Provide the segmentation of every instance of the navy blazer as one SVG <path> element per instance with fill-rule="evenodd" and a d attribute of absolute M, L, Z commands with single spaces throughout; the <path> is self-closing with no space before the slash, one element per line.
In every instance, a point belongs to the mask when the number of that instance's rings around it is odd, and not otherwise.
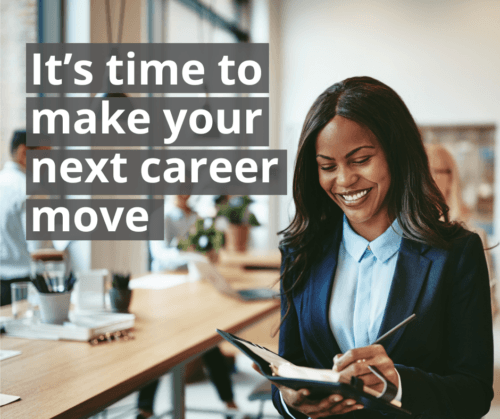
<path fill-rule="evenodd" d="M 481 240 L 477 234 L 465 231 L 465 236 L 455 241 L 448 251 L 403 238 L 379 337 L 412 314 L 416 313 L 416 320 L 401 329 L 382 343 L 400 375 L 402 386 L 402 405 L 416 418 L 472 419 L 481 417 L 488 412 L 493 395 L 493 344 L 491 302 L 487 267 Z M 329 306 L 342 231 L 340 222 L 326 251 L 313 267 L 306 283 L 300 290 L 294 292 L 289 314 L 280 328 L 279 354 L 294 364 L 316 368 L 332 368 L 334 356 L 341 352 L 329 324 Z M 337 417 L 364 419 L 399 418 L 410 417 L 364 409 Z M 289 418 L 282 406 L 278 391 L 273 385 L 273 403 L 282 416 Z M 290 412 L 298 419 L 307 417 L 289 407 Z M 286 309 L 286 299 L 282 297 L 282 317 Z M 283 260 L 288 255 L 285 248 Z"/>

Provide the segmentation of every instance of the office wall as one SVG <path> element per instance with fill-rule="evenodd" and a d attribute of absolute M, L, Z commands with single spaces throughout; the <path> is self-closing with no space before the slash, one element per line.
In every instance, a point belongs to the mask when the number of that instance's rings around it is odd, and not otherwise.
<path fill-rule="evenodd" d="M 25 112 L 26 96 L 34 95 L 26 95 L 25 54 L 25 43 L 37 42 L 38 33 L 37 22 L 37 2 L 33 0 L 20 0 L 16 1 L 0 1 L 0 128 L 0 170 L 10 158 L 10 142 L 14 129 L 25 129 Z"/>
<path fill-rule="evenodd" d="M 383 0 L 372 2 L 358 0 L 342 1 L 316 0 L 284 0 L 278 2 L 271 26 L 279 27 L 279 34 L 276 38 L 280 43 L 279 53 L 273 59 L 279 63 L 281 73 L 280 104 L 280 147 L 290 150 L 289 164 L 293 164 L 300 129 L 308 109 L 316 97 L 328 86 L 347 77 L 365 75 L 374 77 L 388 84 L 400 94 L 419 124 L 478 123 L 495 123 L 500 129 L 500 84 L 498 80 L 500 65 L 499 43 L 500 37 L 500 2 L 475 0 L 439 0 L 435 1 L 397 0 Z M 291 175 L 288 197 L 280 199 L 280 227 L 285 227 L 293 210 L 291 204 Z M 500 171 L 497 163 L 496 196 L 500 198 Z M 500 229 L 500 207 L 496 205 L 496 231 Z M 500 156 L 499 133 L 497 128 L 497 155 Z"/>
<path fill-rule="evenodd" d="M 126 9 L 124 22 L 122 43 L 138 43 L 146 40 L 142 38 L 144 36 L 143 29 L 144 22 L 143 20 L 147 1 L 131 1 L 125 2 Z M 106 21 L 106 12 L 105 8 L 106 2 L 102 0 L 91 0 L 91 43 L 108 43 L 108 35 Z M 110 0 L 112 35 L 112 43 L 118 42 L 119 19 L 120 8 L 123 2 L 120 0 Z"/>
<path fill-rule="evenodd" d="M 280 103 L 281 81 L 281 64 L 279 59 L 280 53 L 280 29 L 278 25 L 274 24 L 279 17 L 275 15 L 279 9 L 279 2 L 271 0 L 252 0 L 250 10 L 250 33 L 251 41 L 257 43 L 269 43 L 269 54 L 273 59 L 270 60 L 270 66 L 269 71 L 270 75 L 269 86 L 270 116 L 269 139 L 269 145 L 271 149 L 280 149 L 280 137 L 279 133 L 280 123 Z M 267 207 L 268 212 L 267 227 L 267 240 L 261 240 L 268 242 L 262 248 L 272 249 L 278 247 L 279 237 L 276 235 L 279 230 L 280 221 L 279 204 L 280 196 L 268 196 Z M 254 243 L 260 244 L 255 238 Z"/>

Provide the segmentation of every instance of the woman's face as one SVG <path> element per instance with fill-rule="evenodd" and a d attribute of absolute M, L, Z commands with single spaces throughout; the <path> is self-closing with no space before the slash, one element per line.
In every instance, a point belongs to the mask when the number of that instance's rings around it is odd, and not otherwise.
<path fill-rule="evenodd" d="M 447 161 L 438 151 L 433 153 L 428 153 L 429 163 L 431 173 L 434 180 L 444 197 L 447 202 L 449 198 L 452 182 L 452 172 L 451 168 L 447 165 Z"/>
<path fill-rule="evenodd" d="M 191 195 L 177 195 L 176 198 L 176 202 L 178 206 L 186 206 L 189 199 Z"/>
<path fill-rule="evenodd" d="M 391 178 L 388 164 L 382 148 L 375 136 L 369 129 L 349 119 L 337 115 L 327 124 L 319 134 L 316 141 L 316 158 L 320 185 L 335 203 L 342 209 L 349 221 L 351 226 L 356 232 L 370 241 L 382 234 L 391 224 L 388 214 L 388 209 L 386 198 L 391 182 Z"/>

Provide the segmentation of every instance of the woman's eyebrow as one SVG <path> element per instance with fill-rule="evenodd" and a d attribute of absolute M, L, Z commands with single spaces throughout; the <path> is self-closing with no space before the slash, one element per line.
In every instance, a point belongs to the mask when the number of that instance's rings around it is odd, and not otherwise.
<path fill-rule="evenodd" d="M 320 157 L 325 159 L 328 160 L 336 160 L 332 157 L 325 156 L 323 155 L 320 154 L 316 155 L 316 158 Z"/>
<path fill-rule="evenodd" d="M 360 150 L 364 148 L 369 148 L 374 149 L 375 147 L 367 145 L 363 146 L 361 146 L 353 150 L 346 154 L 345 158 L 348 158 L 353 155 Z M 317 154 L 316 157 L 317 159 L 318 157 L 323 158 L 329 160 L 335 160 L 335 158 L 326 156 L 325 155 Z"/>
<path fill-rule="evenodd" d="M 367 145 L 363 146 L 361 146 L 353 150 L 346 154 L 345 158 L 348 158 L 360 150 L 364 148 L 369 148 L 374 149 L 375 147 Z"/>

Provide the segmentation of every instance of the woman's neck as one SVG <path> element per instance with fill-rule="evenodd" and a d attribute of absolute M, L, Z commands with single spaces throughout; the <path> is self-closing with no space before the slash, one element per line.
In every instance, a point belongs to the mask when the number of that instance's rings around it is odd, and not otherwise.
<path fill-rule="evenodd" d="M 385 214 L 384 217 L 380 219 L 370 220 L 360 223 L 355 223 L 349 222 L 352 229 L 359 235 L 364 238 L 368 241 L 371 242 L 377 238 L 381 235 L 390 227 L 394 220 L 390 218 Z"/>

